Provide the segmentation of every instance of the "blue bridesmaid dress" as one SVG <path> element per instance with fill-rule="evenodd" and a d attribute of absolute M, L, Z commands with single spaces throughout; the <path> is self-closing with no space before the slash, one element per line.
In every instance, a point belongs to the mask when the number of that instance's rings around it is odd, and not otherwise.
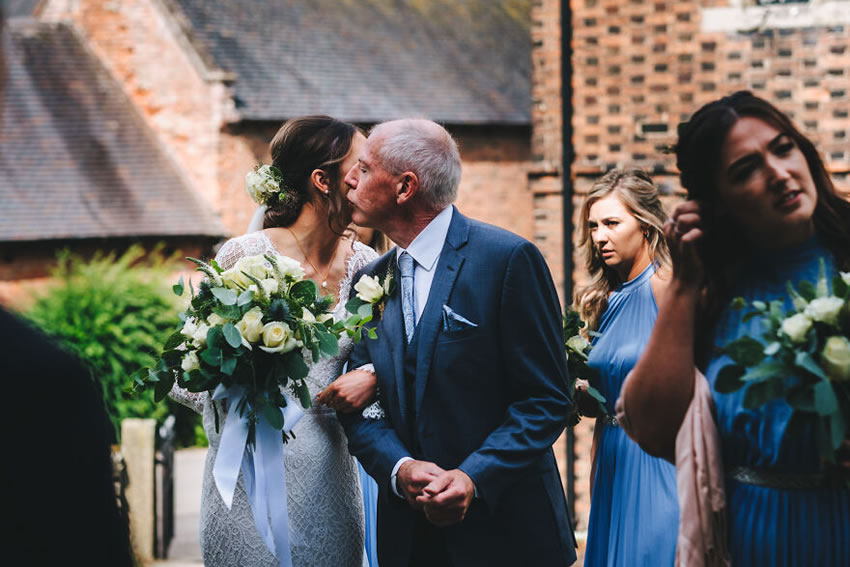
<path fill-rule="evenodd" d="M 358 468 L 363 496 L 363 500 L 365 515 L 365 544 L 364 567 L 378 567 L 377 542 L 376 530 L 377 524 L 377 504 L 378 488 L 377 484 L 358 461 Z"/>
<path fill-rule="evenodd" d="M 628 437 L 622 429 L 608 419 L 597 419 L 597 441 L 595 471 L 584 566 L 637 566 L 656 567 L 673 564 L 678 530 L 678 505 L 675 467 L 667 461 L 650 456 Z M 597 370 L 600 378 L 597 387 L 607 400 L 607 411 L 611 416 L 623 382 L 646 347 L 659 310 L 651 290 L 650 279 L 655 272 L 655 266 L 651 264 L 639 276 L 621 285 L 609 296 L 607 308 L 600 319 L 599 336 L 594 338 L 588 364 Z"/>
<path fill-rule="evenodd" d="M 730 551 L 734 565 L 800 566 L 805 565 L 850 565 L 850 491 L 843 489 L 819 488 L 778 488 L 742 482 L 727 476 L 726 483 Z M 818 473 L 820 466 L 814 427 L 805 427 L 801 433 L 785 434 L 793 411 L 784 400 L 775 400 L 756 410 L 748 410 L 743 407 L 745 388 L 730 394 L 721 394 L 713 390 L 725 468 L 744 467 L 781 473 Z M 815 237 L 802 244 L 776 252 L 761 252 L 754 256 L 744 274 L 737 281 L 734 296 L 742 296 L 746 301 L 786 299 L 785 310 L 792 308 L 785 283 L 790 281 L 796 286 L 802 279 L 814 284 L 818 277 L 820 258 L 824 258 L 828 280 L 836 273 L 831 255 Z M 732 340 L 745 335 L 761 338 L 762 330 L 757 319 L 742 323 L 742 317 L 748 310 L 737 311 L 727 308 L 721 315 L 714 335 L 715 345 L 722 346 Z M 726 356 L 719 356 L 710 361 L 705 374 L 713 388 L 719 370 L 731 362 Z"/>

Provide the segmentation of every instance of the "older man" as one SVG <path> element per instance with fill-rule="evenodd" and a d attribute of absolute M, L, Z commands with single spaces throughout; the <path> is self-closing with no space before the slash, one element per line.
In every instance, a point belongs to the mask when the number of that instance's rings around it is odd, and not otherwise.
<path fill-rule="evenodd" d="M 453 205 L 462 172 L 456 143 L 441 126 L 426 120 L 401 120 L 375 126 L 358 160 L 346 177 L 355 223 L 385 232 L 398 246 L 356 274 L 395 280 L 394 290 L 382 300 L 381 318 L 374 323 L 379 339 L 360 341 L 351 357 L 349 368 L 370 368 L 376 373 L 384 418 L 371 419 L 358 414 L 339 414 L 348 434 L 350 450 L 379 483 L 378 520 L 378 550 L 381 567 L 404 565 L 560 566 L 572 564 L 576 557 L 565 497 L 551 446 L 561 432 L 570 403 L 557 297 L 546 263 L 532 244 L 510 232 L 463 217 Z"/>

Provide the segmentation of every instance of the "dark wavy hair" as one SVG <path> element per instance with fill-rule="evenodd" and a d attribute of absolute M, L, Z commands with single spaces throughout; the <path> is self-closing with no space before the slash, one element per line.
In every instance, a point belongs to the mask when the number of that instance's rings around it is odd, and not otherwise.
<path fill-rule="evenodd" d="M 345 198 L 338 189 L 345 172 L 340 171 L 341 163 L 351 150 L 353 137 L 360 131 L 356 126 L 324 115 L 314 115 L 291 119 L 283 124 L 274 137 L 270 145 L 272 164 L 282 172 L 288 195 L 265 212 L 263 228 L 287 227 L 294 223 L 305 204 L 316 199 L 326 199 L 328 207 L 328 225 L 334 233 L 342 235 L 350 223 L 350 210 Z M 312 188 L 311 174 L 316 169 L 321 169 L 327 174 L 330 188 L 325 197 Z"/>
<path fill-rule="evenodd" d="M 746 91 L 739 91 L 704 105 L 689 120 L 678 127 L 678 140 L 675 149 L 682 187 L 688 191 L 688 198 L 698 201 L 700 205 L 705 236 L 699 247 L 706 274 L 706 291 L 701 328 L 709 334 L 720 312 L 730 299 L 737 274 L 750 251 L 740 245 L 741 231 L 732 231 L 722 225 L 730 220 L 719 201 L 717 188 L 721 149 L 731 129 L 738 120 L 744 117 L 758 118 L 790 137 L 801 150 L 806 160 L 816 188 L 817 202 L 813 218 L 816 231 L 826 247 L 832 252 L 840 269 L 850 268 L 850 204 L 838 194 L 821 158 L 812 142 L 798 130 L 790 118 L 770 103 Z M 698 337 L 698 342 L 705 346 L 707 337 Z"/>

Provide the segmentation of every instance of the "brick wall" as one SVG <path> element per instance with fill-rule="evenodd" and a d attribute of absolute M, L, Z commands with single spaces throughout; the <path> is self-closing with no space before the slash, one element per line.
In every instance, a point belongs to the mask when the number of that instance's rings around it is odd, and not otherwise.
<path fill-rule="evenodd" d="M 576 171 L 578 175 L 596 175 L 615 165 L 634 164 L 656 172 L 675 172 L 673 156 L 660 152 L 658 146 L 675 142 L 676 125 L 705 103 L 739 89 L 750 89 L 792 115 L 804 132 L 815 140 L 827 163 L 841 181 L 850 167 L 850 25 L 753 29 L 736 31 L 715 31 L 702 20 L 706 9 L 726 6 L 728 2 L 689 0 L 577 0 L 574 4 L 575 126 Z"/>

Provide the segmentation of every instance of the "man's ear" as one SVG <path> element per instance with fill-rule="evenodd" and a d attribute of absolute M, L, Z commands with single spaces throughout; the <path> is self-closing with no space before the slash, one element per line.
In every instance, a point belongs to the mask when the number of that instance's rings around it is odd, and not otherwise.
<path fill-rule="evenodd" d="M 325 171 L 321 169 L 314 169 L 311 174 L 311 181 L 314 188 L 325 196 L 328 196 L 330 185 L 330 181 L 329 177 Z"/>
<path fill-rule="evenodd" d="M 415 173 L 408 171 L 401 174 L 396 185 L 396 194 L 397 204 L 401 205 L 407 202 L 417 194 L 420 187 L 418 178 Z"/>

